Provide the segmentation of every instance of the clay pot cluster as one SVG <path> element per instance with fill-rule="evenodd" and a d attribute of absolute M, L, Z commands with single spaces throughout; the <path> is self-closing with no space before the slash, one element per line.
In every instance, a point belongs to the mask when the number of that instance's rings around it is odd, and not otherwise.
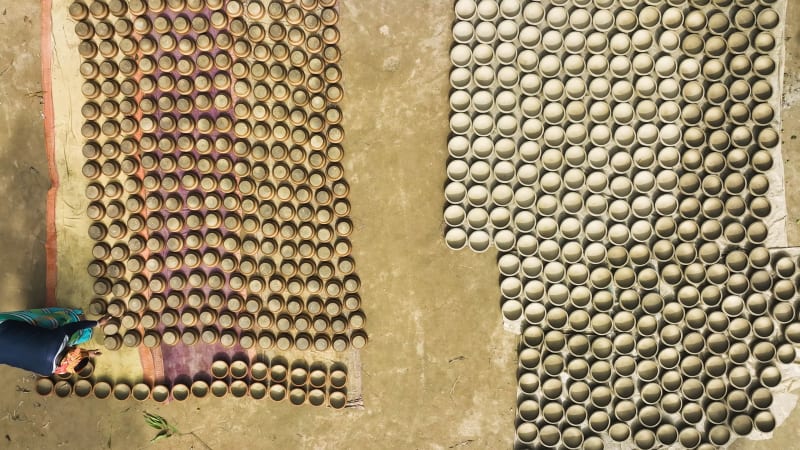
<path fill-rule="evenodd" d="M 94 221 L 88 231 L 95 243 L 88 271 L 95 279 L 93 313 L 110 312 L 116 319 L 105 330 L 107 348 L 222 342 L 226 346 L 341 351 L 366 344 L 358 292 L 360 284 L 351 255 L 349 186 L 343 177 L 343 138 L 337 20 L 339 15 L 331 0 L 305 0 L 294 4 L 206 0 L 74 2 L 69 9 L 80 44 L 86 102 L 80 111 L 86 120 L 82 129 L 89 217 Z"/>
<path fill-rule="evenodd" d="M 329 365 L 316 361 L 310 363 L 304 360 L 296 360 L 290 363 L 283 358 L 274 358 L 270 361 L 249 361 L 235 360 L 229 363 L 220 359 L 213 363 L 211 369 L 212 380 L 209 391 L 214 396 L 221 397 L 228 393 L 236 397 L 250 396 L 257 399 L 268 398 L 275 401 L 288 401 L 294 405 L 330 406 L 337 409 L 345 408 L 347 401 L 347 372 L 345 367 L 338 363 Z M 197 395 L 193 386 L 192 392 Z"/>
<path fill-rule="evenodd" d="M 458 0 L 454 8 L 451 84 L 444 241 L 451 249 L 498 250 L 503 319 L 521 328 L 517 445 L 552 448 L 603 448 L 602 435 L 643 448 L 662 446 L 723 446 L 736 437 L 774 428 L 771 391 L 780 380 L 777 364 L 794 361 L 796 298 L 793 282 L 795 262 L 785 256 L 772 256 L 766 247 L 773 212 L 768 175 L 779 152 L 778 45 L 780 21 L 772 0 L 556 0 L 542 4 L 517 1 Z"/>
<path fill-rule="evenodd" d="M 85 397 L 93 393 L 93 384 L 92 380 L 94 373 L 94 363 L 92 361 L 79 372 L 81 373 L 65 375 L 54 375 L 50 377 L 38 377 L 35 383 L 34 390 L 39 394 L 45 396 L 53 394 L 59 397 L 66 397 L 73 395 L 81 397 Z"/>
<path fill-rule="evenodd" d="M 44 396 L 54 395 L 61 398 L 73 396 L 78 397 L 92 397 L 100 399 L 111 398 L 122 400 L 133 398 L 139 401 L 143 401 L 152 398 L 157 400 L 160 389 L 153 388 L 145 383 L 130 384 L 126 382 L 114 383 L 95 376 L 93 363 L 89 363 L 79 374 L 54 375 L 50 377 L 37 377 L 34 388 L 37 394 Z M 168 395 L 170 389 L 163 387 Z M 166 397 L 158 401 L 166 401 Z"/>

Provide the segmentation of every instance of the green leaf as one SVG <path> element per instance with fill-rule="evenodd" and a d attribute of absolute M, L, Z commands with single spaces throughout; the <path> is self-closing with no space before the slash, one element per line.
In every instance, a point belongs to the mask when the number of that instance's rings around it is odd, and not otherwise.
<path fill-rule="evenodd" d="M 167 429 L 171 427 L 166 420 L 161 416 L 155 415 L 150 413 L 144 412 L 144 416 L 146 421 L 149 426 L 156 429 L 161 430 Z"/>
<path fill-rule="evenodd" d="M 151 439 L 151 442 L 154 442 L 164 438 L 170 437 L 171 433 L 167 430 L 161 430 L 155 437 Z"/>

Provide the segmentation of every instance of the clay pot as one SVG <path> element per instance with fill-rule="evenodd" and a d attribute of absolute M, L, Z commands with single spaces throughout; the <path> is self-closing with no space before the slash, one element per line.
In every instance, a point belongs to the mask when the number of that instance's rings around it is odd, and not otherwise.
<path fill-rule="evenodd" d="M 172 398 L 177 401 L 182 401 L 186 400 L 189 396 L 191 392 L 190 388 L 184 384 L 177 384 L 172 387 L 171 392 Z"/>
<path fill-rule="evenodd" d="M 103 381 L 99 381 L 94 384 L 93 388 L 93 392 L 96 398 L 101 399 L 107 398 L 112 393 L 113 389 L 111 385 L 107 382 Z"/>
<path fill-rule="evenodd" d="M 132 390 L 132 394 L 133 398 L 139 401 L 143 401 L 149 399 L 151 396 L 151 391 L 150 387 L 146 384 L 142 383 L 138 383 L 133 386 Z"/>
<path fill-rule="evenodd" d="M 125 400 L 130 397 L 131 393 L 131 387 L 127 384 L 123 383 L 119 383 L 114 385 L 113 390 L 113 394 L 115 399 L 120 400 Z"/>
<path fill-rule="evenodd" d="M 161 403 L 165 402 L 169 397 L 169 392 L 170 392 L 168 387 L 163 385 L 157 385 L 152 388 L 151 394 L 151 398 L 155 401 Z"/>

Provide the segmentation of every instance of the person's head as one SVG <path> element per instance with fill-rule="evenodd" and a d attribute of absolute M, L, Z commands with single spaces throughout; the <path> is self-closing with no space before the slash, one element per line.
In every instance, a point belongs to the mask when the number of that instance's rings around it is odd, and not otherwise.
<path fill-rule="evenodd" d="M 76 347 L 71 347 L 66 350 L 57 367 L 53 373 L 61 375 L 64 374 L 71 374 L 76 373 L 85 367 L 89 363 L 89 359 L 84 355 L 80 348 Z"/>

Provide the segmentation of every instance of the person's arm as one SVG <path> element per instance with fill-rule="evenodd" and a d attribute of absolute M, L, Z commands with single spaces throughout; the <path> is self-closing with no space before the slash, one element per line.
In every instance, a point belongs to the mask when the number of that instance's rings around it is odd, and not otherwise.
<path fill-rule="evenodd" d="M 78 331 L 89 328 L 93 328 L 98 325 L 98 321 L 90 320 L 84 320 L 82 321 L 74 322 L 66 324 L 58 328 L 62 331 L 68 336 L 72 336 L 72 334 Z"/>

